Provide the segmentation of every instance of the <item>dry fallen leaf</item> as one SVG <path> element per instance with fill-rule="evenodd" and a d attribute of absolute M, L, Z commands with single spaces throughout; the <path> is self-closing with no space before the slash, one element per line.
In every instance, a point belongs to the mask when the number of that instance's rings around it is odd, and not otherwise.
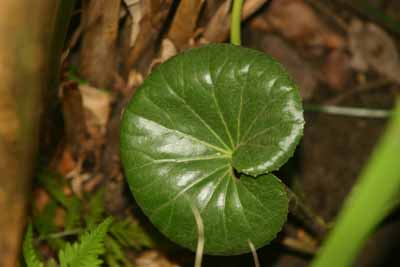
<path fill-rule="evenodd" d="M 111 105 L 115 97 L 109 92 L 102 90 L 96 88 L 86 84 L 78 85 L 82 96 L 83 106 L 86 112 L 86 124 L 90 133 L 90 129 L 94 127 L 99 127 L 103 133 L 104 132 L 110 115 L 111 109 Z"/>
<path fill-rule="evenodd" d="M 281 38 L 271 34 L 267 34 L 262 38 L 261 50 L 262 50 L 281 62 L 291 75 L 298 84 L 300 89 L 300 93 L 304 101 L 305 100 L 310 99 L 312 96 L 317 84 L 316 76 L 310 66 L 300 56 L 296 51 L 296 50 L 291 47 Z"/>
<path fill-rule="evenodd" d="M 346 89 L 346 85 L 347 85 L 351 77 L 350 56 L 344 50 L 340 49 L 336 49 L 331 51 L 327 57 L 322 67 L 322 79 L 328 84 L 330 88 L 340 91 Z"/>
<path fill-rule="evenodd" d="M 173 43 L 177 48 L 181 49 L 187 46 L 188 42 L 193 35 L 197 25 L 197 21 L 201 11 L 203 5 L 205 1 L 203 0 L 192 0 L 190 1 L 180 1 L 178 8 L 175 14 L 170 28 L 168 33 L 168 37 Z"/>
<path fill-rule="evenodd" d="M 42 188 L 35 188 L 35 190 L 33 192 L 34 205 L 35 209 L 39 212 L 43 212 L 42 211 L 47 204 L 49 203 L 50 199 L 50 197 L 46 190 L 45 190 Z"/>
<path fill-rule="evenodd" d="M 150 65 L 150 72 L 155 67 L 160 64 L 164 62 L 171 57 L 176 55 L 178 51 L 174 44 L 170 39 L 166 38 L 164 38 L 161 43 L 160 56 L 152 61 Z"/>
<path fill-rule="evenodd" d="M 349 39 L 350 49 L 352 56 L 351 64 L 354 69 L 365 72 L 370 68 L 391 80 L 400 83 L 400 58 L 393 39 L 382 29 L 376 25 L 371 23 L 364 23 L 359 20 L 353 19 L 349 28 Z"/>
<path fill-rule="evenodd" d="M 58 160 L 58 164 L 57 169 L 60 174 L 60 175 L 65 176 L 76 168 L 77 164 L 76 160 L 75 160 L 72 152 L 69 146 L 66 146 L 64 150 L 62 152 L 60 159 Z"/>
<path fill-rule="evenodd" d="M 178 267 L 180 266 L 174 263 L 173 263 L 163 255 L 163 254 L 156 250 L 150 250 L 142 253 L 136 258 L 135 262 L 135 266 L 140 267 Z"/>
<path fill-rule="evenodd" d="M 170 39 L 166 38 L 162 40 L 161 47 L 160 60 L 163 62 L 172 57 L 176 55 L 178 51 L 177 50 L 176 46 L 174 44 Z"/>
<path fill-rule="evenodd" d="M 142 5 L 140 0 L 124 0 L 124 2 L 127 8 L 132 20 L 131 32 L 130 41 L 130 45 L 133 46 L 138 36 L 140 29 L 140 21 L 142 18 L 143 14 L 142 9 Z"/>
<path fill-rule="evenodd" d="M 66 213 L 65 209 L 61 207 L 57 207 L 56 210 L 55 215 L 54 222 L 57 227 L 61 228 L 65 226 L 65 221 Z"/>
<path fill-rule="evenodd" d="M 200 42 L 200 44 L 219 42 L 223 42 L 227 39 L 229 35 L 230 23 L 230 16 L 231 6 L 232 0 L 225 0 L 219 7 L 213 15 L 208 21 L 203 33 L 203 37 Z M 269 0 L 248 0 L 243 2 L 243 5 L 241 19 L 242 21 L 247 19 L 251 16 L 265 4 Z"/>
<path fill-rule="evenodd" d="M 258 22 L 259 25 L 266 29 L 271 28 L 278 32 L 286 38 L 294 42 L 299 45 L 308 46 L 321 46 L 333 49 L 343 47 L 345 42 L 341 36 L 330 29 L 320 18 L 311 7 L 301 0 L 281 0 L 279 1 L 272 1 L 270 6 L 264 14 L 264 18 L 270 27 L 269 27 Z"/>
<path fill-rule="evenodd" d="M 140 85 L 142 84 L 144 79 L 142 74 L 136 70 L 134 69 L 132 69 L 129 74 L 127 85 L 128 88 L 136 88 Z"/>

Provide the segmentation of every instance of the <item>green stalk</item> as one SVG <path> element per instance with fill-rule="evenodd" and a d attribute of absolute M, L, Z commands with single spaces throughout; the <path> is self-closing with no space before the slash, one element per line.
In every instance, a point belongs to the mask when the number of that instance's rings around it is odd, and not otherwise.
<path fill-rule="evenodd" d="M 347 199 L 341 212 L 338 217 L 336 225 L 315 259 L 312 263 L 311 267 L 346 267 L 351 266 L 359 251 L 368 237 L 389 212 L 395 207 L 396 199 L 400 191 L 400 167 L 398 162 L 398 158 L 400 149 L 400 101 L 398 101 L 397 107 L 380 142 L 373 153 L 368 163 L 361 174 L 358 182 Z"/>
<path fill-rule="evenodd" d="M 241 14 L 243 2 L 243 0 L 234 0 L 232 9 L 231 20 L 231 29 L 230 33 L 231 43 L 235 45 L 241 45 Z"/>

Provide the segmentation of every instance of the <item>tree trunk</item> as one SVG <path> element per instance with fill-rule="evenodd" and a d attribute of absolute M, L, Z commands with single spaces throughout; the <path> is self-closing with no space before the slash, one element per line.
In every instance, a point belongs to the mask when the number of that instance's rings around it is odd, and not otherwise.
<path fill-rule="evenodd" d="M 30 190 L 32 172 L 36 161 L 35 154 L 38 137 L 38 128 L 42 107 L 42 95 L 48 87 L 55 84 L 60 56 L 60 38 L 64 39 L 68 18 L 74 5 L 72 0 L 36 0 L 32 1 L 18 0 L 0 0 L 0 7 L 0 146 L 0 265 L 9 267 L 18 266 L 18 262 L 22 232 L 25 222 L 26 205 Z"/>
<path fill-rule="evenodd" d="M 120 12 L 120 0 L 84 0 L 82 19 L 83 35 L 80 59 L 80 64 L 79 68 L 81 75 L 96 87 L 105 88 L 109 88 L 113 86 L 114 77 L 117 73 L 116 64 L 116 44 L 118 33 L 118 27 Z"/>

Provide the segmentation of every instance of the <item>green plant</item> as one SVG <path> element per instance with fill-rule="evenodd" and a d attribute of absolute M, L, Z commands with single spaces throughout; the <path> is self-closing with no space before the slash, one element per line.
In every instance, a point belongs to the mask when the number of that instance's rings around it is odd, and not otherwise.
<path fill-rule="evenodd" d="M 196 249 L 197 229 L 191 206 L 191 202 L 199 211 L 204 222 L 205 254 L 229 255 L 250 252 L 249 241 L 257 248 L 269 243 L 277 234 L 286 220 L 288 209 L 288 197 L 284 184 L 270 172 L 279 169 L 293 153 L 301 137 L 304 124 L 301 101 L 297 88 L 281 65 L 265 54 L 249 49 L 229 44 L 213 44 L 184 52 L 162 64 L 146 79 L 126 108 L 123 116 L 121 132 L 121 155 L 127 179 L 136 201 L 158 229 L 172 240 L 192 250 Z"/>
<path fill-rule="evenodd" d="M 60 267 L 74 267 L 78 266 L 85 267 L 101 266 L 102 260 L 98 257 L 104 253 L 104 239 L 112 221 L 110 217 L 92 230 L 82 235 L 79 243 L 67 244 L 64 249 L 59 252 Z"/>
<path fill-rule="evenodd" d="M 100 223 L 105 220 L 106 214 L 104 207 L 104 191 L 100 189 L 84 197 L 85 202 L 75 196 L 65 196 L 63 188 L 67 185 L 62 177 L 44 170 L 39 175 L 38 180 L 41 186 L 48 192 L 51 197 L 49 201 L 41 210 L 35 209 L 32 226 L 29 227 L 25 237 L 24 254 L 28 267 L 32 266 L 37 267 L 40 262 L 33 248 L 32 243 L 44 244 L 56 254 L 64 254 L 62 262 L 69 262 L 69 266 L 74 267 L 80 267 L 88 253 L 81 253 L 81 251 L 98 251 L 97 255 L 102 258 L 109 267 L 123 266 L 132 266 L 126 255 L 126 250 L 132 250 L 139 251 L 144 248 L 154 246 L 153 240 L 133 218 L 128 216 L 123 219 L 113 218 L 112 223 L 107 226 L 107 231 L 104 236 L 95 233 L 104 231 L 97 230 Z M 56 210 L 62 208 L 65 212 L 64 225 L 61 227 L 55 224 Z M 55 260 L 51 258 L 47 260 L 46 266 L 54 266 Z M 100 238 L 104 241 L 104 248 L 94 241 Z M 39 235 L 34 239 L 32 234 L 33 230 L 37 231 Z M 73 244 L 69 243 L 75 240 L 82 240 Z M 87 233 L 92 233 L 90 238 Z M 97 264 L 98 259 L 93 262 Z M 74 265 L 77 261 L 79 265 Z"/>
<path fill-rule="evenodd" d="M 27 267 L 43 267 L 44 265 L 40 260 L 33 246 L 33 234 L 32 225 L 29 225 L 27 230 L 23 244 L 23 254 Z"/>
<path fill-rule="evenodd" d="M 398 157 L 400 149 L 400 102 L 399 102 L 385 133 L 366 166 L 352 192 L 346 201 L 344 206 L 339 215 L 338 220 L 334 228 L 312 264 L 313 267 L 330 267 L 343 266 L 347 267 L 351 265 L 357 254 L 368 237 L 378 225 L 399 202 L 400 184 L 400 169 L 398 163 Z"/>
<path fill-rule="evenodd" d="M 231 30 L 230 34 L 231 38 L 231 43 L 235 45 L 241 45 L 241 12 L 243 4 L 243 0 L 235 0 L 233 3 L 232 9 L 231 22 Z"/>
<path fill-rule="evenodd" d="M 82 235 L 79 242 L 76 242 L 72 244 L 67 243 L 64 249 L 60 250 L 59 254 L 60 266 L 63 267 L 94 267 L 101 266 L 102 260 L 98 257 L 104 253 L 104 239 L 112 221 L 111 218 L 108 218 L 96 227 Z M 33 247 L 32 230 L 31 224 L 28 228 L 23 247 L 24 257 L 26 263 L 28 267 L 43 267 L 44 265 L 39 259 Z"/>

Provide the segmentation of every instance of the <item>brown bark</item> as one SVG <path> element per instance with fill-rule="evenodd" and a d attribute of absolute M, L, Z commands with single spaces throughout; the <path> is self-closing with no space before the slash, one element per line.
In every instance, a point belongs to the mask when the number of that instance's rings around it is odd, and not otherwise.
<path fill-rule="evenodd" d="M 203 35 L 206 40 L 210 42 L 222 42 L 226 40 L 229 36 L 230 24 L 230 12 L 231 0 L 228 0 L 222 4 L 217 11 L 208 24 L 207 23 L 206 29 Z M 241 19 L 245 20 L 253 14 L 269 0 L 248 0 L 244 1 Z"/>
<path fill-rule="evenodd" d="M 176 13 L 173 19 L 173 21 L 168 33 L 168 38 L 171 39 L 175 46 L 179 49 L 181 49 L 185 47 L 192 36 L 196 27 L 198 18 L 204 2 L 204 0 L 194 0 L 190 1 L 181 1 L 178 8 Z"/>
<path fill-rule="evenodd" d="M 144 57 L 144 54 L 151 52 L 158 38 L 169 13 L 173 0 L 142 0 L 143 16 L 140 22 L 140 30 L 138 35 L 137 40 L 133 46 L 130 51 L 127 59 L 124 63 L 123 72 L 123 77 L 127 79 L 130 69 L 136 64 L 137 64 L 140 58 Z"/>
<path fill-rule="evenodd" d="M 116 44 L 118 33 L 118 28 L 121 0 L 87 0 L 83 2 L 82 24 L 83 28 L 83 34 L 79 68 L 81 75 L 96 87 L 105 88 L 109 88 L 113 85 L 115 74 L 117 73 L 116 66 Z"/>
<path fill-rule="evenodd" d="M 0 5 L 0 140 L 0 208 L 1 212 L 0 221 L 0 265 L 9 267 L 18 266 L 21 236 L 25 221 L 26 204 L 29 192 L 32 173 L 35 161 L 35 153 L 37 141 L 39 120 L 41 112 L 43 90 L 53 84 L 50 77 L 57 77 L 53 74 L 55 66 L 49 67 L 53 59 L 48 53 L 56 44 L 56 39 L 65 36 L 56 34 L 56 26 L 59 22 L 56 12 L 63 9 L 64 16 L 67 11 L 61 0 L 57 1 L 51 0 L 47 1 L 39 0 L 30 1 L 20 0 L 1 0 Z M 67 1 L 69 5 L 73 6 L 73 1 Z M 55 61 L 59 62 L 59 54 Z"/>

